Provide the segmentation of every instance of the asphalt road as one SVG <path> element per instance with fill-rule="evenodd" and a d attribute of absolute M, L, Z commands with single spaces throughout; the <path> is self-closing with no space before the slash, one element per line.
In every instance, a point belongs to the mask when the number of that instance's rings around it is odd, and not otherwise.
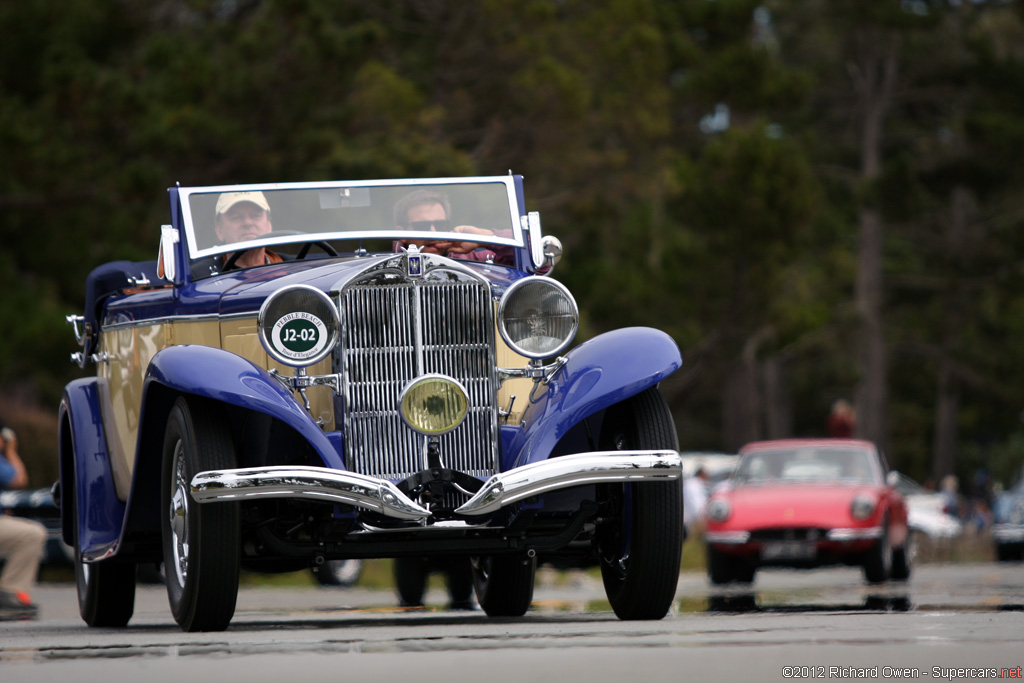
<path fill-rule="evenodd" d="M 34 595 L 43 610 L 38 622 L 0 622 L 0 681 L 140 682 L 350 680 L 425 682 L 440 681 L 642 681 L 913 680 L 989 680 L 1024 666 L 1024 564 L 919 565 L 911 581 L 868 589 L 855 569 L 834 569 L 805 572 L 762 572 L 752 592 L 713 591 L 702 574 L 682 574 L 672 614 L 657 622 L 620 622 L 608 610 L 599 581 L 582 576 L 542 573 L 531 612 L 519 619 L 488 619 L 482 612 L 445 612 L 443 592 L 432 592 L 428 599 L 438 606 L 413 612 L 397 609 L 391 593 L 361 589 L 242 588 L 232 627 L 221 633 L 182 634 L 170 616 L 163 586 L 139 586 L 135 615 L 126 629 L 88 629 L 79 619 L 73 584 L 42 584 Z"/>

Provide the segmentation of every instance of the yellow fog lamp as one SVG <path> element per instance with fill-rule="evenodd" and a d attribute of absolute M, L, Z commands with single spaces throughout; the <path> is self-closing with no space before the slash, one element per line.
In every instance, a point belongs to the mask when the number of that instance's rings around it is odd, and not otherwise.
<path fill-rule="evenodd" d="M 405 387 L 399 398 L 399 408 L 403 419 L 409 427 L 420 433 L 427 435 L 440 435 L 455 429 L 464 419 L 468 411 L 468 395 L 463 385 L 453 378 L 437 374 L 429 374 L 417 378 Z"/>

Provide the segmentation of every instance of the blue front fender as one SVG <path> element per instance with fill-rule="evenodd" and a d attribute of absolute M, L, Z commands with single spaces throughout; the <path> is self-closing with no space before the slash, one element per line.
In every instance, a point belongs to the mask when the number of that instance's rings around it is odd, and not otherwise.
<path fill-rule="evenodd" d="M 329 468 L 345 469 L 338 450 L 290 392 L 286 389 L 265 370 L 236 354 L 216 348 L 197 345 L 180 345 L 165 348 L 155 355 L 147 371 L 143 401 L 145 406 L 150 385 L 155 382 L 177 392 L 204 397 L 271 416 L 293 428 L 309 443 Z"/>
<path fill-rule="evenodd" d="M 504 470 L 547 459 L 562 436 L 583 419 L 656 385 L 683 365 L 679 348 L 668 334 L 652 328 L 634 327 L 620 329 L 597 336 L 569 352 L 564 366 L 548 384 L 541 382 L 534 385 L 523 413 L 523 428 L 505 442 Z"/>

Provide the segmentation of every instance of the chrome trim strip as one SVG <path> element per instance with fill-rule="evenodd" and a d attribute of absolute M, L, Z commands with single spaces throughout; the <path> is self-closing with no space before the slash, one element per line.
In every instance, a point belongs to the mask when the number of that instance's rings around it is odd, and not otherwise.
<path fill-rule="evenodd" d="M 493 528 L 484 523 L 472 523 L 460 520 L 441 520 L 429 525 L 409 526 L 403 526 L 392 528 L 378 527 L 368 524 L 364 521 L 359 522 L 361 528 L 350 530 L 349 535 L 353 537 L 380 534 L 402 533 L 431 534 L 442 534 L 450 532 L 463 532 L 469 530 Z"/>
<path fill-rule="evenodd" d="M 116 539 L 100 546 L 90 551 L 83 551 L 81 554 L 82 561 L 87 564 L 101 561 L 117 554 L 120 544 L 120 539 Z"/>
<path fill-rule="evenodd" d="M 707 531 L 705 534 L 705 539 L 707 543 L 712 543 L 728 545 L 742 545 L 747 543 L 750 539 L 751 535 L 749 531 L 725 531 L 715 532 Z"/>
<path fill-rule="evenodd" d="M 455 511 L 465 515 L 479 515 L 493 512 L 504 506 L 532 496 L 554 490 L 587 484 L 619 482 L 662 481 L 678 480 L 682 474 L 682 462 L 678 453 L 672 450 L 638 451 L 601 451 L 562 456 L 524 466 L 492 476 L 476 494 Z"/>
<path fill-rule="evenodd" d="M 246 312 L 223 315 L 216 313 L 189 315 L 174 315 L 126 321 L 100 325 L 100 332 L 114 331 L 122 329 L 127 329 L 173 323 L 185 323 L 215 321 L 225 321 L 235 319 L 255 318 L 255 312 Z"/>
<path fill-rule="evenodd" d="M 431 516 L 431 512 L 408 498 L 390 482 L 351 472 L 320 467 L 298 466 L 269 466 L 199 472 L 193 477 L 190 488 L 193 499 L 199 503 L 257 498 L 306 498 L 359 506 L 397 519 L 421 519 Z"/>
<path fill-rule="evenodd" d="M 875 527 L 857 528 L 842 528 L 832 529 L 827 532 L 826 537 L 832 541 L 846 541 L 869 540 L 881 538 L 883 534 L 883 529 L 880 525 Z"/>

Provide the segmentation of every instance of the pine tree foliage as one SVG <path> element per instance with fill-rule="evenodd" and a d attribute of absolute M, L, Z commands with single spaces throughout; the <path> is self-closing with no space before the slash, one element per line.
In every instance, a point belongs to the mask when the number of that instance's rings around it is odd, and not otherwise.
<path fill-rule="evenodd" d="M 604 0 L 320 2 L 316 0 L 21 0 L 0 7 L 0 280 L 0 387 L 50 406 L 77 369 L 65 361 L 73 345 L 62 316 L 80 310 L 85 273 L 104 260 L 153 258 L 170 185 L 523 173 L 530 203 L 567 248 L 556 275 L 574 290 L 583 311 L 582 339 L 623 325 L 655 325 L 673 334 L 687 365 L 664 385 L 685 448 L 732 449 L 752 438 L 822 434 L 832 400 L 861 396 L 879 370 L 884 400 L 859 404 L 872 438 L 884 442 L 895 465 L 920 478 L 988 466 L 1005 479 L 1020 466 L 1024 401 L 1024 193 L 1024 4 L 1014 1 L 862 0 Z M 874 262 L 865 262 L 865 224 L 876 227 Z M 865 273 L 874 273 L 878 297 L 864 298 Z M 869 337 L 880 362 L 864 361 Z"/>

